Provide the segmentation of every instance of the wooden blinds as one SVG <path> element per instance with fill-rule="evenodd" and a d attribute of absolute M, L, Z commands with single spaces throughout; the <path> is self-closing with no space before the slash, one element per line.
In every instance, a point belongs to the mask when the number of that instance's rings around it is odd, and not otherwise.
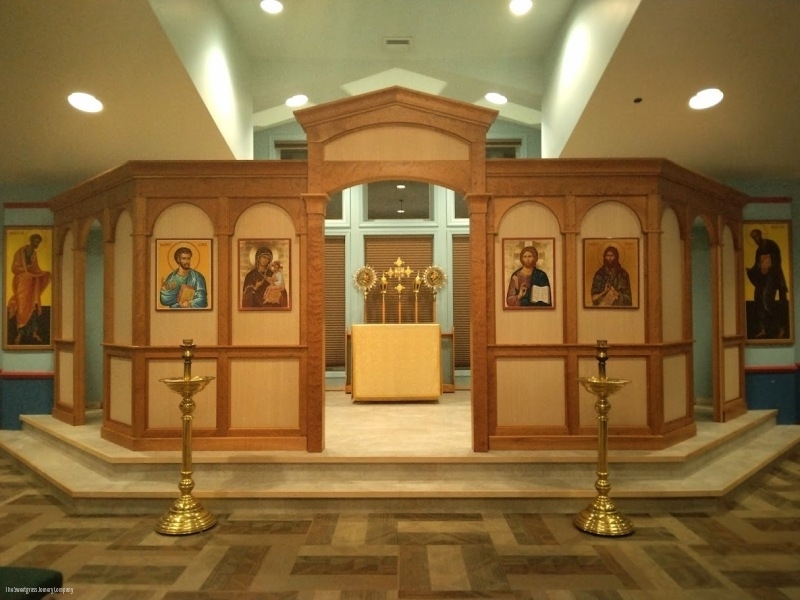
<path fill-rule="evenodd" d="M 400 282 L 405 288 L 400 295 L 395 288 L 399 280 L 387 276 L 388 282 L 385 298 L 385 323 L 415 323 L 415 301 L 413 289 L 414 279 L 418 272 L 421 277 L 425 269 L 433 264 L 433 236 L 365 236 L 365 264 L 375 269 L 378 279 L 393 266 L 399 257 L 413 271 L 410 277 L 404 277 Z M 369 293 L 365 308 L 365 323 L 383 323 L 382 296 L 379 283 Z M 418 322 L 423 323 L 434 322 L 433 313 L 433 298 L 429 289 L 422 284 L 417 302 Z M 398 300 L 401 304 L 398 311 Z"/>
<path fill-rule="evenodd" d="M 352 285 L 352 273 L 345 273 L 345 260 L 346 252 L 344 236 L 327 236 L 325 244 L 325 299 L 326 369 L 344 368 L 346 335 L 345 294 L 347 285 Z M 378 277 L 393 266 L 398 256 L 414 271 L 410 278 L 403 278 L 402 283 L 405 288 L 402 295 L 402 323 L 414 323 L 414 307 L 413 278 L 433 263 L 433 240 L 431 236 L 366 236 L 365 241 L 365 264 L 374 268 Z M 469 235 L 457 235 L 452 238 L 452 260 L 447 285 L 452 286 L 453 306 L 454 353 L 456 369 L 470 369 L 470 298 L 471 292 Z M 365 312 L 365 323 L 382 323 L 380 286 L 376 285 L 369 294 Z M 433 299 L 429 289 L 422 285 L 418 305 L 419 322 L 426 323 L 433 322 Z M 396 279 L 390 279 L 387 287 L 386 302 L 386 323 L 398 323 Z"/>
<path fill-rule="evenodd" d="M 454 360 L 456 369 L 470 369 L 470 323 L 471 315 L 470 302 L 472 285 L 471 280 L 470 244 L 468 235 L 454 235 L 452 239 L 452 272 L 450 278 L 450 285 L 452 286 L 453 306 Z M 485 315 L 476 315 L 475 318 L 481 318 L 485 319 Z"/>
<path fill-rule="evenodd" d="M 346 319 L 345 310 L 346 305 L 345 298 L 346 286 L 350 280 L 345 272 L 345 236 L 327 236 L 325 241 L 325 323 L 326 369 L 332 369 L 345 368 Z"/>

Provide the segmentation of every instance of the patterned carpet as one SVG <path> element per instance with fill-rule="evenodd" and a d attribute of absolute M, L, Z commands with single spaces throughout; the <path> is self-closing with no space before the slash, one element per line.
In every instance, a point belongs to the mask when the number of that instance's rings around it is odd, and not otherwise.
<path fill-rule="evenodd" d="M 279 513 L 249 510 L 217 515 L 220 523 L 208 532 L 187 536 L 163 536 L 153 531 L 159 515 L 101 516 L 70 516 L 33 476 L 19 470 L 9 458 L 0 455 L 0 561 L 2 565 L 44 567 L 60 570 L 71 593 L 51 598 L 143 600 L 147 599 L 314 600 L 455 599 L 482 598 L 612 600 L 621 599 L 800 599 L 800 447 L 737 494 L 716 514 L 627 514 L 637 527 L 633 536 L 607 539 L 578 531 L 570 514 L 466 513 L 419 513 L 410 506 L 407 513 Z"/>

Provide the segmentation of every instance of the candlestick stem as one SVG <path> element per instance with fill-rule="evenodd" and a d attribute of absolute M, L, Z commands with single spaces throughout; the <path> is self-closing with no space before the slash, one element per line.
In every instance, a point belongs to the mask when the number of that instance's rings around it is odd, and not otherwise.
<path fill-rule="evenodd" d="M 217 521 L 192 495 L 194 484 L 192 476 L 192 424 L 195 407 L 193 396 L 204 388 L 215 377 L 191 375 L 191 365 L 195 348 L 192 339 L 184 340 L 181 346 L 184 365 L 183 378 L 174 378 L 160 379 L 170 389 L 181 395 L 182 399 L 179 406 L 182 416 L 182 453 L 181 476 L 178 486 L 181 495 L 173 504 L 169 511 L 161 518 L 155 529 L 158 533 L 168 535 L 183 535 L 197 533 L 213 527 Z"/>
<path fill-rule="evenodd" d="M 634 530 L 632 523 L 621 514 L 609 497 L 610 487 L 608 479 L 608 415 L 611 405 L 607 398 L 631 382 L 623 379 L 608 379 L 606 375 L 606 362 L 608 358 L 608 348 L 606 340 L 597 340 L 596 352 L 599 372 L 599 377 L 582 377 L 578 379 L 585 389 L 598 397 L 595 406 L 598 424 L 598 453 L 596 489 L 597 495 L 593 503 L 576 516 L 573 521 L 576 527 L 588 533 L 604 536 L 622 536 L 631 534 Z"/>

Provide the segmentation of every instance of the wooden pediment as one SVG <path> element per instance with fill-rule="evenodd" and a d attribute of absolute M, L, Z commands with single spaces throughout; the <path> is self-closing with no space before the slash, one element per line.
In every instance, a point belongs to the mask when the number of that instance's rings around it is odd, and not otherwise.
<path fill-rule="evenodd" d="M 296 118 L 306 132 L 308 143 L 309 193 L 325 193 L 370 180 L 405 178 L 431 182 L 464 192 L 482 191 L 484 184 L 485 162 L 485 140 L 488 129 L 497 117 L 497 111 L 399 87 L 393 87 L 294 112 Z"/>
<path fill-rule="evenodd" d="M 325 142 L 358 129 L 395 124 L 413 125 L 443 131 L 469 142 L 485 141 L 486 132 L 498 115 L 498 111 L 400 87 L 392 87 L 296 111 L 295 116 L 307 135 L 308 142 Z"/>

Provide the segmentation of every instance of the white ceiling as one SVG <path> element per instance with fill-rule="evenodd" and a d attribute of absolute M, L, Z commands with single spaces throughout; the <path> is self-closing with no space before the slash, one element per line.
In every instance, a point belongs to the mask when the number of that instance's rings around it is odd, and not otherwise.
<path fill-rule="evenodd" d="M 561 152 L 562 157 L 663 157 L 716 179 L 800 179 L 800 0 L 642 0 Z M 39 184 L 73 184 L 130 160 L 231 159 L 235 157 L 184 65 L 187 57 L 176 50 L 148 0 L 2 0 L 0 10 L 0 189 Z M 467 102 L 478 102 L 487 91 L 501 91 L 511 100 L 500 118 L 538 126 L 553 57 L 576 8 L 598 5 L 607 11 L 623 10 L 638 0 L 535 0 L 534 11 L 519 20 L 508 13 L 506 0 L 284 0 L 285 12 L 273 18 L 258 9 L 258 0 L 151 0 L 165 7 L 187 27 L 199 11 L 223 21 L 247 56 L 255 125 L 260 128 L 281 121 L 283 100 L 302 91 L 318 104 L 388 85 L 403 85 Z M 64 100 L 75 89 L 95 92 L 107 107 L 98 115 L 77 114 Z M 687 109 L 688 96 L 707 85 L 724 89 L 726 98 L 717 108 L 698 112 Z M 408 50 L 386 49 L 385 38 L 410 37 Z"/>

